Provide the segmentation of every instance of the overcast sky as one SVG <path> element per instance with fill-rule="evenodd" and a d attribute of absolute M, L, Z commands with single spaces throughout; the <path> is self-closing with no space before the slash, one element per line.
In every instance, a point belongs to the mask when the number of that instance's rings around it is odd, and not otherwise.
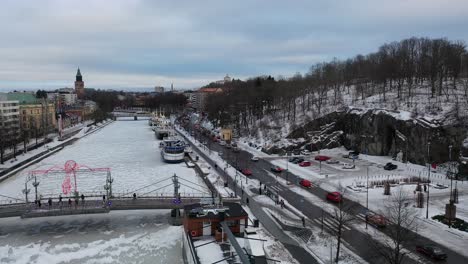
<path fill-rule="evenodd" d="M 222 79 L 225 74 L 241 79 L 257 75 L 290 76 L 297 72 L 306 73 L 312 64 L 336 58 L 342 59 L 375 51 L 381 44 L 414 36 L 468 41 L 468 0 L 300 0 L 282 1 L 266 0 L 262 1 L 244 0 L 181 0 L 163 1 L 115 0 L 69 1 L 65 0 L 47 1 L 2 0 L 0 10 L 0 90 L 25 89 L 53 89 L 73 85 L 77 66 L 81 68 L 86 87 L 124 89 L 139 88 L 149 88 L 159 85 L 169 87 L 172 81 L 176 88 L 195 88 L 215 80 Z"/>

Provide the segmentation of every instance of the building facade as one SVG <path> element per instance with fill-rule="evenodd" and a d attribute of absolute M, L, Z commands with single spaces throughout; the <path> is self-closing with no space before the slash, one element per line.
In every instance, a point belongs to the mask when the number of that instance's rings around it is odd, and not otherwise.
<path fill-rule="evenodd" d="M 20 135 L 20 123 L 19 104 L 19 100 L 8 100 L 7 95 L 0 95 L 0 143 L 2 151 L 3 151 L 5 147 L 10 146 L 17 143 L 19 139 Z"/>
<path fill-rule="evenodd" d="M 20 104 L 20 124 L 22 129 L 27 130 L 51 131 L 55 130 L 57 124 L 55 114 L 55 106 L 52 102 L 48 102 L 45 100 L 39 100 L 33 104 Z"/>
<path fill-rule="evenodd" d="M 206 100 L 208 96 L 214 94 L 221 93 L 223 92 L 222 88 L 201 88 L 197 91 L 196 96 L 196 101 L 194 108 L 195 108 L 199 111 L 204 111 L 206 108 Z"/>

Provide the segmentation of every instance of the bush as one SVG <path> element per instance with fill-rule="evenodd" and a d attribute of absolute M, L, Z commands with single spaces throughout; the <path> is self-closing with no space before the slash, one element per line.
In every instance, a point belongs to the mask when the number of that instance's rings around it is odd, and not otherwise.
<path fill-rule="evenodd" d="M 452 227 L 457 229 L 461 231 L 468 232 L 468 222 L 466 222 L 463 220 L 458 218 L 454 218 L 456 219 L 452 221 Z M 431 218 L 434 220 L 436 220 L 444 224 L 448 225 L 448 220 L 447 222 L 444 215 L 436 215 Z"/>

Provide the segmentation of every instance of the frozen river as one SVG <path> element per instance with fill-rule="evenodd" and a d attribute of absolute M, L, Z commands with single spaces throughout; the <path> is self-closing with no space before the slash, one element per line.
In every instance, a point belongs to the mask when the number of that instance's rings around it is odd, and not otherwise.
<path fill-rule="evenodd" d="M 181 246 L 182 228 L 167 225 L 167 210 L 148 210 L 146 211 L 115 211 L 101 215 L 82 215 L 28 219 L 10 218 L 0 219 L 0 263 L 36 263 L 40 264 L 71 263 L 183 263 Z M 110 167 L 114 180 L 113 189 L 116 194 L 137 189 L 171 176 L 175 173 L 182 178 L 203 185 L 193 169 L 187 168 L 185 164 L 166 164 L 160 159 L 159 144 L 146 121 L 117 121 L 90 135 L 82 138 L 70 146 L 0 183 L 0 194 L 13 197 L 24 198 L 21 193 L 29 170 L 46 169 L 56 165 L 62 166 L 68 159 L 92 167 Z M 78 174 L 78 192 L 104 192 L 106 173 Z M 52 194 L 57 197 L 61 191 L 61 184 L 65 176 L 60 174 L 41 176 L 38 193 L 45 195 Z M 138 191 L 139 194 L 150 192 L 153 189 L 171 183 L 167 182 Z M 198 193 L 184 185 L 180 188 L 182 193 Z M 174 191 L 171 185 L 157 192 L 170 194 Z"/>
<path fill-rule="evenodd" d="M 185 163 L 177 164 L 167 164 L 162 161 L 159 150 L 159 143 L 146 121 L 117 121 L 92 134 L 80 139 L 72 145 L 66 147 L 59 152 L 20 172 L 16 175 L 0 183 L 0 194 L 24 199 L 22 191 L 29 170 L 47 169 L 55 165 L 63 166 L 67 160 L 72 160 L 81 165 L 85 165 L 92 168 L 111 168 L 111 174 L 114 179 L 113 190 L 114 194 L 131 192 L 171 176 L 175 173 L 182 178 L 203 186 L 202 180 L 196 174 L 194 170 L 186 167 Z M 81 173 L 77 175 L 78 191 L 86 193 L 105 193 L 104 188 L 107 173 L 101 172 L 95 173 Z M 39 182 L 38 193 L 46 197 L 50 195 L 57 197 L 61 191 L 61 185 L 65 176 L 63 173 L 45 175 L 38 178 Z M 137 194 L 159 195 L 161 194 L 173 194 L 173 189 L 171 181 L 167 180 L 158 184 L 139 190 Z M 190 189 L 194 186 L 185 181 L 181 188 L 181 194 L 200 194 L 200 187 L 196 190 Z M 154 191 L 154 190 L 169 184 L 171 186 Z M 28 188 L 33 188 L 31 181 Z"/>
<path fill-rule="evenodd" d="M 176 264 L 183 263 L 182 254 L 182 227 L 168 226 L 167 219 L 168 210 L 147 210 L 145 211 L 119 211 L 101 215 L 88 215 L 66 216 L 50 218 L 41 218 L 18 220 L 18 218 L 12 218 L 0 219 L 0 263 L 11 264 L 47 264 L 70 263 L 84 264 L 105 263 L 137 263 L 160 264 L 172 263 Z"/>

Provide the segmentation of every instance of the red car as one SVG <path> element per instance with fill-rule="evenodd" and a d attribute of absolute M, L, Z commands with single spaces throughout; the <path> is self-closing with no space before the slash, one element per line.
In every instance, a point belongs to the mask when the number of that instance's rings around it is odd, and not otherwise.
<path fill-rule="evenodd" d="M 305 179 L 303 179 L 299 182 L 301 186 L 307 188 L 311 188 L 312 185 L 310 181 Z"/>
<path fill-rule="evenodd" d="M 330 201 L 337 202 L 341 202 L 342 200 L 342 196 L 340 192 L 330 192 L 328 193 L 327 194 L 326 199 Z"/>
<path fill-rule="evenodd" d="M 309 161 L 304 161 L 298 164 L 300 165 L 298 166 L 305 167 L 311 166 L 311 162 Z"/>
<path fill-rule="evenodd" d="M 366 221 L 367 219 L 368 223 L 374 226 L 381 228 L 386 227 L 387 224 L 386 219 L 383 215 L 375 214 L 367 214 L 366 217 Z"/>
<path fill-rule="evenodd" d="M 279 173 L 283 171 L 284 169 L 278 166 L 273 166 L 275 167 L 271 167 L 271 171 Z"/>
<path fill-rule="evenodd" d="M 249 176 L 253 175 L 252 174 L 252 171 L 250 169 L 246 168 L 244 169 L 241 170 L 241 171 L 244 175 Z"/>
<path fill-rule="evenodd" d="M 315 160 L 320 161 L 326 161 L 330 159 L 331 159 L 331 157 L 322 155 L 317 155 L 319 156 L 315 156 Z"/>

